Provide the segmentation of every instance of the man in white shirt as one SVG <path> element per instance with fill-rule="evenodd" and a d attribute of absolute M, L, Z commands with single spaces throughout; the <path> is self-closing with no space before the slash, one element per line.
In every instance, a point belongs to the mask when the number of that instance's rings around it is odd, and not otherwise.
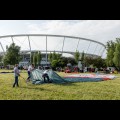
<path fill-rule="evenodd" d="M 33 64 L 29 66 L 28 69 L 28 77 L 26 81 L 26 82 L 30 81 L 31 73 L 32 70 L 34 70 L 34 64 Z"/>

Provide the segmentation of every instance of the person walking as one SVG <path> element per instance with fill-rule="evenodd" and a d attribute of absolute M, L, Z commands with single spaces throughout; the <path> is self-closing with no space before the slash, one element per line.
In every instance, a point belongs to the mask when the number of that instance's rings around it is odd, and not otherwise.
<path fill-rule="evenodd" d="M 18 76 L 20 76 L 18 66 L 18 64 L 15 64 L 14 71 L 15 82 L 14 82 L 13 86 L 14 88 L 16 84 L 18 88 L 19 87 L 18 80 Z"/>

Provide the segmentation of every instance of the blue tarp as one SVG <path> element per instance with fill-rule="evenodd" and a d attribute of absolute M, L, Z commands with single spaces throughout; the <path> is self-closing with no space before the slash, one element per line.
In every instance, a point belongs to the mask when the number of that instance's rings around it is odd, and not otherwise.
<path fill-rule="evenodd" d="M 102 78 L 93 78 L 85 77 L 87 78 L 83 77 L 67 77 L 63 78 L 58 75 L 57 73 L 52 70 L 49 70 L 47 73 L 50 79 L 51 82 L 52 80 L 52 83 L 60 83 L 75 82 L 94 82 L 101 81 L 104 79 Z M 40 84 L 44 83 L 44 80 L 42 76 L 44 71 L 43 70 L 39 70 L 37 69 L 31 72 L 31 80 L 33 84 Z"/>

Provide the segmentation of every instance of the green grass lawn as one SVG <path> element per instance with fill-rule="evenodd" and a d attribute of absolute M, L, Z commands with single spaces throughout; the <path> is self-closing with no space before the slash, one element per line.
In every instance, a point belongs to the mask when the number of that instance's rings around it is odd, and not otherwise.
<path fill-rule="evenodd" d="M 52 84 L 54 83 L 47 84 L 49 83 L 38 85 L 34 85 L 30 83 L 26 84 L 25 80 L 20 77 L 19 79 L 19 83 L 20 87 L 18 89 L 17 87 L 13 88 L 12 87 L 14 80 L 13 72 L 8 74 L 0 74 L 0 100 L 120 100 L 120 74 L 116 74 L 117 78 L 113 80 L 104 81 L 98 82 L 81 82 L 75 83 L 57 84 Z M 26 71 L 22 71 L 21 75 L 22 77 L 27 78 L 27 73 Z M 64 73 L 59 73 L 59 75 L 63 76 L 67 75 Z M 1 73 L 1 69 L 0 71 Z"/>

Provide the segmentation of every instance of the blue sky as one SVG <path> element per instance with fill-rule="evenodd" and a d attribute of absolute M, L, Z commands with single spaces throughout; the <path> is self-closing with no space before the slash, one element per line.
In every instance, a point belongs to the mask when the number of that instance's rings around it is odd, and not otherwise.
<path fill-rule="evenodd" d="M 0 20 L 0 36 L 4 35 L 17 34 L 27 34 L 31 33 L 36 34 L 51 34 L 66 35 L 82 37 L 91 39 L 102 42 L 102 43 L 107 44 L 105 43 L 109 40 L 114 40 L 119 37 L 120 37 L 120 20 Z"/>

